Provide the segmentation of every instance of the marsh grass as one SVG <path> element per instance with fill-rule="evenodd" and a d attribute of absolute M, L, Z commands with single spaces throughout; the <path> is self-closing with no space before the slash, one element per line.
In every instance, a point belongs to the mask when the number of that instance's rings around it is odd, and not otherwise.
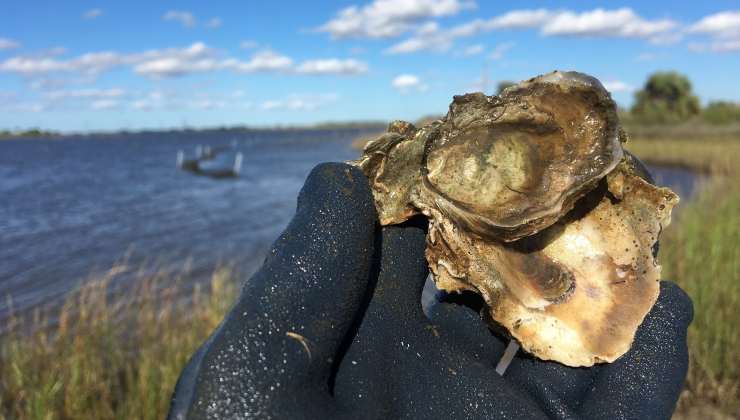
<path fill-rule="evenodd" d="M 233 272 L 226 266 L 215 271 L 208 286 L 187 289 L 182 274 L 144 269 L 134 273 L 126 265 L 118 265 L 103 275 L 90 280 L 68 298 L 61 311 L 37 311 L 29 317 L 12 318 L 0 340 L 0 419 L 158 419 L 164 417 L 178 375 L 192 353 L 218 325 L 238 292 Z M 740 179 L 734 166 L 740 155 L 740 141 L 716 138 L 701 141 L 656 139 L 631 141 L 627 147 L 648 162 L 681 165 L 715 174 L 696 199 L 681 204 L 682 209 L 662 238 L 660 258 L 664 277 L 680 284 L 694 300 L 695 316 L 689 331 L 690 372 L 677 412 L 685 418 L 717 418 L 740 417 L 740 367 L 735 353 L 740 346 L 740 315 L 738 304 L 740 300 L 740 218 Z M 135 277 L 134 286 L 121 295 L 111 291 L 121 276 Z"/>
<path fill-rule="evenodd" d="M 686 387 L 681 400 L 682 409 L 702 405 L 710 405 L 729 415 L 740 417 L 740 365 L 737 351 L 740 346 L 740 253 L 740 186 L 738 177 L 716 179 L 708 185 L 697 199 L 686 206 L 679 215 L 675 228 L 669 227 L 661 241 L 660 260 L 663 267 L 663 277 L 677 282 L 691 296 L 694 306 L 694 319 L 689 331 L 689 344 L 691 363 Z"/>
<path fill-rule="evenodd" d="M 61 310 L 36 311 L 31 318 L 11 318 L 10 332 L 3 336 L 0 345 L 0 419 L 160 419 L 165 417 L 177 377 L 190 356 L 220 322 L 236 295 L 236 284 L 231 277 L 231 270 L 227 267 L 216 270 L 206 288 L 195 286 L 187 299 L 183 299 L 183 287 L 180 276 L 165 272 L 150 274 L 144 270 L 136 276 L 135 285 L 123 297 L 111 293 L 111 283 L 128 270 L 125 266 L 116 266 L 107 273 L 86 283 L 67 299 Z"/>
<path fill-rule="evenodd" d="M 740 163 L 740 133 L 737 138 L 730 138 L 718 136 L 700 139 L 680 138 L 637 139 L 629 141 L 626 145 L 627 148 L 648 163 L 659 165 L 679 166 L 703 172 L 708 174 L 728 176 L 738 176 Z"/>
<path fill-rule="evenodd" d="M 740 218 L 740 139 L 717 137 L 698 140 L 688 138 L 637 140 L 627 143 L 627 148 L 649 163 L 683 166 L 714 175 L 701 187 L 698 196 L 687 202 L 682 202 L 675 218 L 662 236 L 659 260 L 663 268 L 662 277 L 676 282 L 691 296 L 694 306 L 694 319 L 689 331 L 690 368 L 686 385 L 679 402 L 678 413 L 693 413 L 686 418 L 740 418 L 740 365 L 737 354 L 740 343 Z"/>

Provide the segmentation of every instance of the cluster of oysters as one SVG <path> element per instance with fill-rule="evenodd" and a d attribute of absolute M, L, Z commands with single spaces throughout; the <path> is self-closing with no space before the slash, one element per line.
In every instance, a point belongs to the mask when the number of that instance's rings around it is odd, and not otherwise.
<path fill-rule="evenodd" d="M 390 125 L 388 132 L 367 144 L 360 159 L 351 163 L 361 168 L 369 179 L 382 226 L 397 224 L 421 213 L 429 219 L 426 256 L 436 286 L 448 292 L 473 291 L 485 298 L 490 325 L 502 325 L 526 351 L 544 360 L 553 360 L 573 367 L 613 361 L 630 349 L 636 330 L 658 297 L 660 272 L 653 253 L 661 230 L 670 222 L 671 209 L 679 200 L 671 190 L 654 186 L 642 164 L 621 148 L 626 137 L 619 124 L 615 104 L 599 80 L 579 72 L 555 72 L 513 85 L 496 97 L 478 93 L 455 96 L 446 117 L 419 128 L 399 120 Z"/>

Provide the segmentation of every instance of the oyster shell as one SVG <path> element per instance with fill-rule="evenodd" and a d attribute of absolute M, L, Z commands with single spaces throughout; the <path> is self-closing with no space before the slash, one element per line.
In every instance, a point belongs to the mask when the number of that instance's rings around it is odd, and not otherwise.
<path fill-rule="evenodd" d="M 450 218 L 431 217 L 427 249 L 427 259 L 438 287 L 450 291 L 467 289 L 480 293 L 488 305 L 491 318 L 506 328 L 520 343 L 524 349 L 542 359 L 555 360 L 570 366 L 589 366 L 599 362 L 611 362 L 628 350 L 636 330 L 658 297 L 660 273 L 652 252 L 660 230 L 667 224 L 671 208 L 678 199 L 669 189 L 654 187 L 635 174 L 633 168 L 624 162 L 603 180 L 598 187 L 580 200 L 574 209 L 553 225 L 537 234 L 511 243 L 481 240 L 458 229 Z"/>
<path fill-rule="evenodd" d="M 503 325 L 525 350 L 542 359 L 558 361 L 570 366 L 589 366 L 599 362 L 611 362 L 628 351 L 637 328 L 658 297 L 660 272 L 652 251 L 678 197 L 668 189 L 656 187 L 644 179 L 646 171 L 632 156 L 623 152 L 615 104 L 601 84 L 590 76 L 573 72 L 555 72 L 509 87 L 499 96 L 489 97 L 479 93 L 455 97 L 446 117 L 419 129 L 406 122 L 392 122 L 388 133 L 369 143 L 356 163 L 370 179 L 381 225 L 400 223 L 419 213 L 429 218 L 426 256 L 437 287 L 449 291 L 472 290 L 482 295 L 488 306 L 489 322 Z"/>

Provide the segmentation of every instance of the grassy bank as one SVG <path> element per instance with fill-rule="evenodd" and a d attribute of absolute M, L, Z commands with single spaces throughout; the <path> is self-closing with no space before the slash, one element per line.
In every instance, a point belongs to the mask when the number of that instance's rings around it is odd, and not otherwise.
<path fill-rule="evenodd" d="M 737 138 L 730 138 L 718 136 L 709 137 L 697 140 L 688 138 L 633 139 L 627 143 L 627 148 L 648 163 L 659 165 L 674 165 L 688 168 L 711 174 L 727 176 L 737 176 L 740 163 L 740 133 Z"/>
<path fill-rule="evenodd" d="M 740 319 L 740 215 L 740 171 L 737 166 L 740 159 L 740 138 L 735 139 L 722 136 L 715 136 L 699 140 L 690 138 L 666 139 L 639 139 L 631 141 L 626 147 L 648 162 L 656 164 L 678 165 L 713 174 L 710 181 L 703 186 L 695 200 L 680 203 L 681 210 L 662 236 L 659 259 L 663 269 L 663 278 L 675 281 L 692 297 L 696 315 L 689 331 L 690 367 L 687 383 L 679 404 L 679 412 L 686 414 L 685 418 L 740 418 L 740 366 L 737 362 L 736 349 L 740 347 L 740 330 L 736 327 Z"/>
<path fill-rule="evenodd" d="M 178 374 L 192 352 L 218 324 L 236 295 L 236 283 L 227 267 L 215 272 L 209 285 L 192 293 L 192 304 L 180 304 L 183 293 L 179 274 L 140 272 L 135 289 L 124 297 L 108 296 L 108 287 L 119 275 L 131 275 L 129 268 L 121 266 L 90 282 L 68 300 L 56 325 L 45 330 L 50 314 L 37 312 L 31 320 L 33 334 L 23 334 L 20 319 L 14 321 L 16 330 L 0 338 L 0 419 L 158 419 L 164 416 Z M 740 217 L 740 179 L 732 164 L 740 155 L 740 143 L 722 137 L 703 141 L 654 139 L 631 141 L 627 147 L 649 162 L 684 165 L 717 174 L 695 199 L 681 204 L 681 212 L 662 237 L 660 260 L 665 278 L 678 282 L 693 298 L 696 317 L 689 331 L 691 365 L 687 384 L 680 401 L 679 412 L 689 417 L 717 418 L 717 412 L 740 417 L 740 371 L 734 351 L 740 346 L 739 309 L 740 297 Z"/>
<path fill-rule="evenodd" d="M 23 334 L 20 325 L 25 320 L 15 319 L 15 331 L 3 337 L 0 343 L 0 419 L 164 419 L 177 377 L 189 357 L 219 323 L 236 295 L 235 284 L 228 269 L 220 269 L 214 273 L 207 290 L 195 289 L 187 306 L 178 303 L 182 297 L 178 276 L 167 273 L 142 274 L 137 277 L 135 290 L 124 298 L 107 295 L 108 285 L 126 271 L 126 267 L 116 267 L 107 274 L 92 280 L 67 300 L 55 327 L 44 329 L 50 314 L 37 312 L 30 321 L 37 331 L 31 335 Z"/>
<path fill-rule="evenodd" d="M 740 317 L 740 218 L 740 186 L 737 179 L 724 178 L 712 181 L 695 201 L 686 206 L 679 215 L 676 225 L 669 227 L 661 241 L 660 260 L 663 267 L 663 277 L 677 282 L 692 298 L 695 311 L 694 321 L 689 330 L 689 339 L 691 362 L 687 385 L 681 399 L 681 408 L 688 411 L 693 407 L 711 406 L 718 411 L 740 417 L 740 367 L 736 350 L 740 347 L 740 331 L 737 327 Z"/>

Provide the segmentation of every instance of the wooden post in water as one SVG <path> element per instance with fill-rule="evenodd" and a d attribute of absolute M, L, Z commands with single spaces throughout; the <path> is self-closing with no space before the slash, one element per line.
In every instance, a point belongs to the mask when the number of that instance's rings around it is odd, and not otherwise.
<path fill-rule="evenodd" d="M 181 150 L 179 150 L 177 154 L 177 167 L 178 169 L 182 169 L 184 162 L 184 152 Z"/>
<path fill-rule="evenodd" d="M 243 158 L 243 154 L 240 152 L 238 152 L 235 157 L 234 165 L 233 170 L 235 176 L 239 176 L 241 170 Z"/>

